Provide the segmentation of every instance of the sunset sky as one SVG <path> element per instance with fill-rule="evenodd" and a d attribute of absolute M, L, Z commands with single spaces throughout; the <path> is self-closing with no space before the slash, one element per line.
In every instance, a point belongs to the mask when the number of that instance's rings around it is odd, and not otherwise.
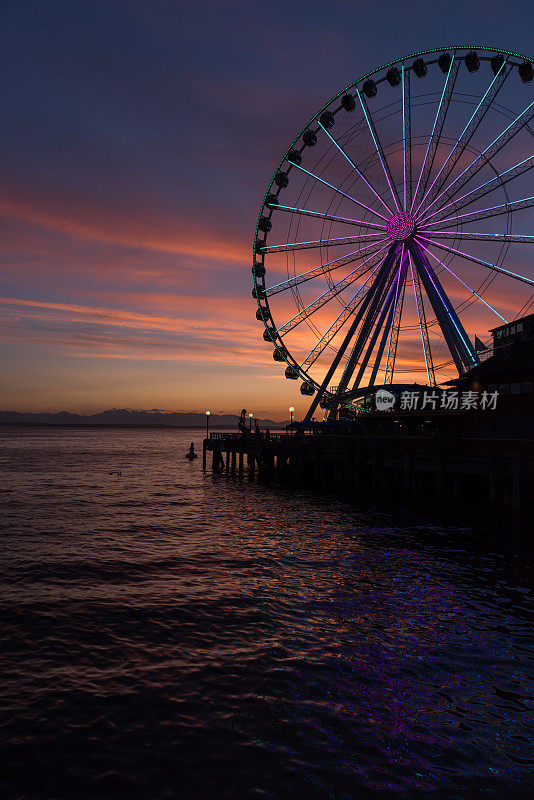
<path fill-rule="evenodd" d="M 237 413 L 243 406 L 260 416 L 285 418 L 290 404 L 303 414 L 306 404 L 295 382 L 285 381 L 257 322 L 251 293 L 251 243 L 264 190 L 285 148 L 310 117 L 342 87 L 376 66 L 412 51 L 454 43 L 481 43 L 532 54 L 532 13 L 530 1 L 412 0 L 408 3 L 337 0 L 297 2 L 136 2 L 133 1 L 2 2 L 2 96 L 0 212 L 2 235 L 1 339 L 2 409 L 29 411 L 72 411 L 90 413 L 114 407 Z"/>

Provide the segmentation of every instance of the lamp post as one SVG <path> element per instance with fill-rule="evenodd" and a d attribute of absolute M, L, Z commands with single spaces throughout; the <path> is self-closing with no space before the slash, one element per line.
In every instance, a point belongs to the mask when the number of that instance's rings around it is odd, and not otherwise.
<path fill-rule="evenodd" d="M 289 407 L 289 411 L 291 416 L 291 420 L 290 425 L 291 429 L 291 433 L 293 433 L 293 421 L 294 407 L 290 406 L 292 407 Z"/>
<path fill-rule="evenodd" d="M 209 423 L 210 411 L 207 411 L 205 412 L 206 416 L 206 438 L 209 438 Z"/>
<path fill-rule="evenodd" d="M 252 421 L 253 415 L 252 413 L 249 413 L 249 431 L 251 432 L 252 425 Z"/>

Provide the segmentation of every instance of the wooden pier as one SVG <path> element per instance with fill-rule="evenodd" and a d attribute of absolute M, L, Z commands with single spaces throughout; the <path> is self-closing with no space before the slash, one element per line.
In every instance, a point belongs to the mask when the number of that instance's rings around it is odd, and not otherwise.
<path fill-rule="evenodd" d="M 277 480 L 289 485 L 304 485 L 316 491 L 335 491 L 351 496 L 379 496 L 398 501 L 427 501 L 465 503 L 486 512 L 489 507 L 510 510 L 515 515 L 523 515 L 534 508 L 534 449 L 532 441 L 482 438 L 462 438 L 440 432 L 428 435 L 395 437 L 366 434 L 316 433 L 273 434 L 269 438 L 254 434 L 212 433 L 203 443 L 203 468 L 207 468 L 208 453 L 211 453 L 211 467 L 214 473 L 247 474 L 250 479 Z"/>

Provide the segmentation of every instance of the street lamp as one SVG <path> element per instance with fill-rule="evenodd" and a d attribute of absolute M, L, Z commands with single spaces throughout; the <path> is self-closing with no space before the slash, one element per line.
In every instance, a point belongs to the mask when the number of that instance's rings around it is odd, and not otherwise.
<path fill-rule="evenodd" d="M 207 411 L 205 412 L 206 416 L 206 438 L 210 437 L 209 436 L 209 423 L 210 411 Z"/>
<path fill-rule="evenodd" d="M 291 429 L 291 434 L 293 431 L 293 414 L 295 409 L 292 406 L 288 408 L 291 416 L 291 421 L 290 425 Z"/>
<path fill-rule="evenodd" d="M 249 413 L 249 429 L 251 433 L 252 422 L 253 414 L 251 413 Z"/>

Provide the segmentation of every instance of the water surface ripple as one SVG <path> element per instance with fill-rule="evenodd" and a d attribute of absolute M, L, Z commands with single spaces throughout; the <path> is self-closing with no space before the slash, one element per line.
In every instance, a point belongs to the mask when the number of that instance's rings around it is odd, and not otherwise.
<path fill-rule="evenodd" d="M 2 429 L 0 439 L 3 506 L 0 531 L 1 707 L 0 733 L 2 797 L 21 800 L 147 798 L 414 798 L 534 797 L 534 683 L 532 574 L 528 548 L 488 530 L 437 524 L 412 513 L 358 509 L 341 500 L 202 474 L 200 460 L 190 463 L 183 456 L 192 438 L 200 449 L 199 431 Z"/>

